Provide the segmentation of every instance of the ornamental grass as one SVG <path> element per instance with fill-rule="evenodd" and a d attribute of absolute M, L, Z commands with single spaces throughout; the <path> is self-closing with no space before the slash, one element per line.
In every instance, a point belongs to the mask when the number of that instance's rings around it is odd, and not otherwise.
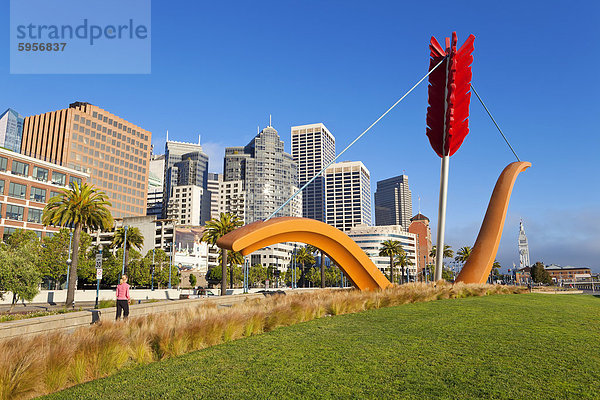
<path fill-rule="evenodd" d="M 212 304 L 202 305 L 175 312 L 156 314 L 115 322 L 105 321 L 89 327 L 79 328 L 73 334 L 59 333 L 44 334 L 28 338 L 16 338 L 0 342 L 0 399 L 25 399 L 54 392 L 71 386 L 113 374 L 120 370 L 176 356 L 234 340 L 271 331 L 275 329 L 324 317 L 358 312 L 410 303 L 496 294 L 513 294 L 525 292 L 522 288 L 497 285 L 448 284 L 442 281 L 435 284 L 416 283 L 401 285 L 378 291 L 339 290 L 331 289 L 271 296 L 259 300 L 253 299 L 231 307 L 219 308 Z"/>

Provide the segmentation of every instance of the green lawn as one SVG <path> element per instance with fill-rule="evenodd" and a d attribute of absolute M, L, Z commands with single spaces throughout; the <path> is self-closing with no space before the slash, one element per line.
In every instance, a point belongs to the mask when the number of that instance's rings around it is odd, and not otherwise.
<path fill-rule="evenodd" d="M 270 333 L 239 340 L 145 366 L 123 371 L 113 376 L 78 386 L 47 397 L 59 399 L 197 399 L 338 398 L 372 398 L 383 399 L 414 398 L 481 399 L 600 398 L 600 299 L 592 296 L 527 294 L 523 295 L 501 295 L 413 304 L 321 319 L 276 330 Z"/>

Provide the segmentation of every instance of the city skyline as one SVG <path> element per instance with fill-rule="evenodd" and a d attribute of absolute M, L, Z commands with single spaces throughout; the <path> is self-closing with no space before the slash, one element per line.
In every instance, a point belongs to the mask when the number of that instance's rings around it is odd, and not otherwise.
<path fill-rule="evenodd" d="M 600 194 L 588 165 L 596 159 L 600 139 L 592 116 L 598 107 L 596 80 L 573 86 L 573 78 L 580 73 L 580 67 L 599 57 L 588 52 L 595 31 L 594 16 L 599 14 L 595 3 L 579 8 L 566 5 L 542 6 L 522 3 L 453 5 L 438 2 L 431 6 L 391 3 L 384 10 L 357 4 L 342 8 L 330 3 L 319 4 L 319 16 L 334 23 L 327 35 L 300 29 L 303 23 L 316 20 L 313 4 L 296 5 L 292 12 L 278 3 L 240 4 L 243 12 L 233 14 L 225 29 L 216 21 L 228 8 L 217 3 L 208 8 L 185 3 L 191 12 L 176 17 L 176 11 L 183 3 L 153 4 L 153 62 L 151 75 L 8 75 L 8 55 L 0 63 L 3 109 L 12 108 L 25 117 L 60 108 L 76 100 L 91 102 L 149 130 L 156 149 L 164 146 L 166 128 L 177 140 L 193 142 L 202 133 L 204 151 L 211 157 L 226 147 L 249 142 L 258 123 L 264 127 L 270 112 L 281 133 L 296 125 L 322 121 L 336 136 L 337 147 L 344 147 L 427 72 L 429 37 L 447 37 L 455 29 L 462 41 L 472 32 L 476 37 L 472 81 L 520 156 L 534 165 L 517 180 L 497 258 L 505 268 L 519 261 L 516 245 L 520 217 L 526 225 L 532 262 L 583 265 L 599 271 L 600 212 L 597 206 Z M 421 212 L 430 218 L 435 233 L 439 184 L 439 160 L 430 149 L 425 134 L 426 87 L 423 83 L 399 106 L 343 156 L 342 160 L 361 160 L 369 167 L 373 182 L 407 171 L 414 197 L 421 197 Z M 494 184 L 501 170 L 514 158 L 479 103 L 472 98 L 469 135 L 451 163 L 446 238 L 455 249 L 474 243 Z M 542 38 L 552 38 L 554 47 L 567 50 L 567 56 L 551 64 L 531 50 Z M 297 62 L 297 55 L 304 51 L 325 56 L 320 63 Z M 494 20 L 474 19 L 473 15 L 495 15 Z M 255 22 L 269 17 L 268 28 Z M 413 16 L 398 24 L 399 15 Z M 2 32 L 0 38 L 8 43 L 8 32 Z M 561 190 L 548 191 L 560 182 Z M 8 15 L 1 15 L 2 21 L 8 24 Z"/>

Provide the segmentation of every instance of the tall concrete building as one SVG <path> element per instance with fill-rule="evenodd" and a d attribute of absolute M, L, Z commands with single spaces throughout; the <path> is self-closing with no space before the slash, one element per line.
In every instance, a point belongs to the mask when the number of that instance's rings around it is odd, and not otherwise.
<path fill-rule="evenodd" d="M 520 263 L 520 268 L 531 267 L 529 255 L 528 241 L 524 229 L 523 221 L 521 219 L 520 223 L 520 227 L 518 241 L 518 247 Z"/>
<path fill-rule="evenodd" d="M 267 218 L 279 207 L 298 189 L 297 166 L 290 155 L 284 151 L 284 143 L 274 128 L 270 125 L 261 131 L 245 147 L 229 147 L 225 149 L 224 170 L 224 182 L 237 181 L 243 181 L 245 196 L 245 222 L 249 223 Z M 300 194 L 277 214 L 277 216 L 302 216 L 302 200 Z"/>
<path fill-rule="evenodd" d="M 169 202 L 175 194 L 174 188 L 178 186 L 196 186 L 201 189 L 200 200 L 200 224 L 204 224 L 205 221 L 210 220 L 210 193 L 208 190 L 208 157 L 204 152 L 201 145 L 189 143 L 170 141 L 167 133 L 167 139 L 165 147 L 164 181 L 163 204 L 163 217 L 167 218 Z M 171 205 L 174 204 L 172 200 Z"/>
<path fill-rule="evenodd" d="M 401 225 L 406 230 L 408 229 L 412 215 L 412 198 L 408 183 L 408 177 L 404 175 L 394 177 L 377 182 L 377 189 L 375 193 L 375 217 L 376 225 Z"/>
<path fill-rule="evenodd" d="M 244 180 L 238 180 L 236 181 L 226 181 L 228 182 L 221 181 L 219 185 L 219 207 L 218 209 L 219 213 L 229 213 L 237 216 L 244 224 L 246 223 L 245 216 L 246 203 L 244 187 Z"/>
<path fill-rule="evenodd" d="M 21 152 L 21 147 L 24 118 L 19 113 L 14 110 L 9 108 L 4 113 L 0 114 L 0 147 L 6 148 L 15 152 Z"/>
<path fill-rule="evenodd" d="M 208 172 L 207 188 L 210 193 L 211 199 L 210 213 L 211 219 L 218 218 L 220 213 L 219 209 L 220 201 L 220 186 L 223 181 L 223 174 Z"/>
<path fill-rule="evenodd" d="M 123 119 L 96 106 L 83 102 L 70 103 L 69 108 L 24 118 L 21 153 L 42 160 L 84 172 L 90 176 L 89 182 L 105 192 L 112 204 L 110 210 L 115 218 L 145 215 L 147 204 L 148 166 L 150 158 L 151 133 Z"/>
<path fill-rule="evenodd" d="M 321 169 L 334 160 L 335 156 L 335 138 L 322 123 L 294 126 L 291 129 L 292 147 L 292 156 L 297 165 L 299 186 L 303 186 L 318 173 Z M 309 218 L 325 222 L 325 178 L 321 175 L 303 190 L 302 195 L 302 217 Z"/>
<path fill-rule="evenodd" d="M 343 231 L 347 231 L 356 226 L 361 225 L 372 225 L 371 204 L 370 173 L 363 163 L 359 161 L 346 161 L 333 164 L 325 170 L 326 204 L 326 223 L 335 227 Z"/>
<path fill-rule="evenodd" d="M 147 202 L 147 210 L 146 215 L 153 215 L 159 218 L 162 216 L 164 181 L 163 183 L 164 175 L 164 171 L 165 155 L 160 155 L 152 154 L 149 165 L 148 189 Z"/>

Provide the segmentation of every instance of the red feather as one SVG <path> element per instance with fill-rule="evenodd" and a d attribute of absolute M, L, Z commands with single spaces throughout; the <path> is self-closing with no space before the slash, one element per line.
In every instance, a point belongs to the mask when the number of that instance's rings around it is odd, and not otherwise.
<path fill-rule="evenodd" d="M 470 100 L 471 64 L 473 60 L 474 36 L 470 35 L 460 49 L 456 50 L 457 40 L 456 32 L 453 32 L 451 42 L 447 37 L 445 51 L 433 36 L 430 40 L 430 71 L 446 57 L 440 66 L 429 75 L 428 99 L 429 105 L 427 112 L 427 135 L 434 151 L 441 157 L 445 155 L 453 155 L 460 147 L 469 131 L 468 122 Z"/>

